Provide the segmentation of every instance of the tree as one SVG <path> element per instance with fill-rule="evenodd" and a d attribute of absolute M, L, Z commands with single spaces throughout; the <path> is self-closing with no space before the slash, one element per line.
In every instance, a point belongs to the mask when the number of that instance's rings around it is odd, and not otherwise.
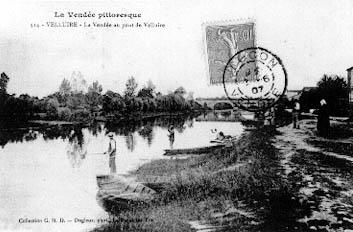
<path fill-rule="evenodd" d="M 187 93 L 186 92 L 185 88 L 181 86 L 182 87 L 177 88 L 174 92 L 174 94 L 180 95 L 183 96 Z"/>
<path fill-rule="evenodd" d="M 135 96 L 137 87 L 138 86 L 137 82 L 133 76 L 129 77 L 129 78 L 126 83 L 126 88 L 124 94 L 126 99 L 127 98 L 131 98 Z"/>
<path fill-rule="evenodd" d="M 1 73 L 0 78 L 0 115 L 6 115 L 6 110 L 5 108 L 6 104 L 5 104 L 7 100 L 9 97 L 7 93 L 7 86 L 9 79 L 5 73 Z"/>
<path fill-rule="evenodd" d="M 309 89 L 309 90 L 301 93 L 300 102 L 303 110 L 306 111 L 312 108 L 319 108 L 319 103 L 321 99 L 325 99 L 328 104 L 329 110 L 331 115 L 340 116 L 347 115 L 348 103 L 348 86 L 344 78 L 336 75 L 329 75 L 331 76 L 325 74 L 317 84 L 316 88 Z"/>
<path fill-rule="evenodd" d="M 137 97 L 144 98 L 154 98 L 155 92 L 155 86 L 151 80 L 148 80 L 146 84 L 146 86 L 145 86 L 140 90 L 139 91 L 137 95 Z"/>
<path fill-rule="evenodd" d="M 119 94 L 109 90 L 103 96 L 103 109 L 102 107 L 103 112 L 108 113 L 115 113 L 119 112 L 120 113 L 124 111 L 125 111 L 126 107 L 123 97 Z"/>
<path fill-rule="evenodd" d="M 193 95 L 194 93 L 193 92 L 189 92 L 187 98 L 185 98 L 189 101 L 193 101 L 194 99 Z"/>
<path fill-rule="evenodd" d="M 87 91 L 87 83 L 83 76 L 81 72 L 76 72 L 74 71 L 71 76 L 71 80 L 70 80 L 72 92 L 75 93 L 82 93 Z"/>
<path fill-rule="evenodd" d="M 153 95 L 153 90 L 149 88 L 145 87 L 140 90 L 139 91 L 137 95 L 137 97 L 144 98 L 151 98 L 155 97 Z"/>
<path fill-rule="evenodd" d="M 349 96 L 348 85 L 344 78 L 337 75 L 333 75 L 329 76 L 328 75 L 324 75 L 317 85 L 318 87 L 318 94 L 321 99 L 324 98 L 328 104 L 330 111 L 332 115 L 345 115 L 349 112 L 347 112 L 348 106 L 348 94 Z"/>
<path fill-rule="evenodd" d="M 46 111 L 49 117 L 52 118 L 56 118 L 58 114 L 59 103 L 57 99 L 55 98 L 47 98 L 45 99 L 46 107 Z"/>
<path fill-rule="evenodd" d="M 64 78 L 59 87 L 59 91 L 60 95 L 65 96 L 66 96 L 70 94 L 72 90 L 69 80 L 68 80 L 65 78 Z"/>
<path fill-rule="evenodd" d="M 67 104 L 68 99 L 72 93 L 72 90 L 70 82 L 65 78 L 64 78 L 59 87 L 59 91 L 53 94 L 58 100 L 61 105 L 66 106 Z"/>
<path fill-rule="evenodd" d="M 103 89 L 101 83 L 100 85 L 98 81 L 96 81 L 92 83 L 93 84 L 89 86 L 88 89 L 89 92 L 94 92 L 100 94 L 101 94 L 101 93 Z"/>
<path fill-rule="evenodd" d="M 7 92 L 7 86 L 9 79 L 9 77 L 3 72 L 2 74 L 1 72 L 0 79 L 0 94 L 6 94 Z"/>
<path fill-rule="evenodd" d="M 98 81 L 94 81 L 88 88 L 88 91 L 86 95 L 86 99 L 87 103 L 89 106 L 91 111 L 93 111 L 98 110 L 100 106 L 102 103 L 102 96 L 101 94 L 103 89 L 101 83 L 100 85 Z"/>
<path fill-rule="evenodd" d="M 154 92 L 156 87 L 151 80 L 148 80 L 146 84 L 147 84 L 146 88 L 152 90 L 152 92 Z"/>

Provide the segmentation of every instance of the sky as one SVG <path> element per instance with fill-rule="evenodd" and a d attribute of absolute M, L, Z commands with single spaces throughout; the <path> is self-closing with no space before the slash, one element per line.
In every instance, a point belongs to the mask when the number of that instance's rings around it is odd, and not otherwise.
<path fill-rule="evenodd" d="M 256 23 L 256 44 L 269 50 L 280 57 L 288 73 L 288 89 L 300 89 L 306 86 L 315 86 L 323 74 L 336 74 L 346 77 L 346 69 L 353 66 L 353 22 L 352 17 L 353 1 L 342 1 L 338 2 L 328 0 L 280 1 L 197 0 L 193 1 L 187 0 L 157 0 L 141 1 L 72 1 L 35 1 L 25 2 L 1 1 L 0 6 L 0 72 L 5 72 L 10 78 L 7 92 L 19 94 L 26 93 L 32 95 L 42 97 L 57 90 L 63 78 L 69 78 L 74 71 L 80 71 L 89 84 L 97 79 L 103 86 L 104 90 L 123 91 L 128 76 L 135 76 L 141 88 L 149 79 L 156 85 L 157 90 L 166 93 L 184 85 L 187 91 L 194 92 L 194 97 L 216 97 L 225 95 L 223 86 L 210 86 L 207 77 L 207 66 L 205 50 L 203 23 L 231 21 L 244 22 L 250 19 Z M 109 19 L 110 22 L 152 22 L 165 24 L 165 28 L 148 29 L 144 28 L 115 29 L 99 28 L 31 28 L 29 24 L 38 22 L 63 21 L 53 16 L 55 12 L 82 12 L 89 11 L 97 13 L 105 12 L 140 13 L 141 19 Z M 108 20 L 92 20 L 103 22 Z"/>

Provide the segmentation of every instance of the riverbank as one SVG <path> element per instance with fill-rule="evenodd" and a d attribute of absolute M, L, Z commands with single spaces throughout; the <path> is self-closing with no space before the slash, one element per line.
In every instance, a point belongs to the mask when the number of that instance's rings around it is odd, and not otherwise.
<path fill-rule="evenodd" d="M 274 136 L 274 132 L 264 129 L 243 134 L 232 148 L 218 150 L 212 153 L 180 159 L 168 159 L 156 160 L 142 166 L 130 175 L 135 179 L 157 189 L 159 193 L 156 199 L 150 203 L 121 212 L 114 206 L 114 202 L 107 203 L 106 207 L 115 217 L 115 222 L 94 230 L 97 231 L 193 231 L 205 228 L 215 228 L 225 231 L 235 229 L 243 231 L 258 230 L 263 218 L 256 215 L 268 215 L 263 211 L 268 210 L 265 206 L 276 200 L 271 197 L 287 191 L 277 171 L 279 164 L 277 154 L 270 143 L 270 138 Z"/>
<path fill-rule="evenodd" d="M 290 125 L 284 126 L 275 131 L 263 129 L 244 133 L 232 148 L 218 150 L 212 153 L 180 159 L 163 159 L 144 164 L 129 177 L 155 188 L 159 193 L 154 201 L 120 212 L 112 201 L 105 205 L 114 217 L 115 222 L 96 229 L 93 231 L 348 231 L 353 229 L 353 184 L 352 180 L 353 172 L 352 134 L 353 129 L 340 122 L 332 122 L 331 138 L 325 139 L 316 136 L 316 120 L 302 120 L 300 129 L 292 129 Z"/>

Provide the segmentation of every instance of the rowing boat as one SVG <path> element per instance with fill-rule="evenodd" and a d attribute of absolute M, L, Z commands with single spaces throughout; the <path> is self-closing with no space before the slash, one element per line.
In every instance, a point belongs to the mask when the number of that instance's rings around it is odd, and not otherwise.
<path fill-rule="evenodd" d="M 118 175 L 97 175 L 97 184 L 99 188 L 97 195 L 98 201 L 106 201 L 113 202 L 121 206 L 120 208 L 124 208 L 126 206 L 144 203 L 151 201 L 155 197 L 156 191 L 152 189 L 144 184 Z"/>
<path fill-rule="evenodd" d="M 163 150 L 165 151 L 164 155 L 167 156 L 171 156 L 181 154 L 200 154 L 209 152 L 216 149 L 222 148 L 226 146 L 226 144 L 217 144 L 213 145 L 200 147 L 191 148 L 177 149 L 167 149 Z"/>

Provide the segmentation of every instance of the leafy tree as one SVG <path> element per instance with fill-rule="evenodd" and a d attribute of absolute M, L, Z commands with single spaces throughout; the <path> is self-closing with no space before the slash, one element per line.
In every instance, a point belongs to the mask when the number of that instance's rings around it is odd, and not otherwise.
<path fill-rule="evenodd" d="M 6 94 L 7 92 L 7 86 L 9 79 L 9 77 L 3 72 L 2 74 L 1 72 L 0 79 L 0 94 L 3 93 L 1 94 Z"/>
<path fill-rule="evenodd" d="M 348 85 L 343 77 L 340 77 L 336 75 L 327 76 L 329 75 L 324 75 L 317 85 L 318 87 L 318 94 L 321 99 L 324 98 L 328 104 L 330 111 L 331 114 L 336 115 L 345 115 L 349 112 L 347 112 L 348 106 L 348 96 L 349 92 L 348 89 Z"/>
<path fill-rule="evenodd" d="M 336 75 L 329 75 L 331 76 L 325 74 L 317 84 L 317 88 L 311 89 L 302 93 L 300 98 L 300 102 L 303 110 L 306 111 L 311 108 L 319 108 L 319 103 L 321 99 L 325 99 L 328 104 L 330 110 L 330 114 L 333 115 L 340 116 L 347 115 L 348 103 L 348 86 L 344 78 Z"/>
<path fill-rule="evenodd" d="M 193 92 L 189 92 L 187 98 L 185 98 L 189 101 L 193 101 L 194 99 L 193 95 L 194 93 Z"/>
<path fill-rule="evenodd" d="M 72 91 L 72 90 L 69 80 L 68 80 L 64 78 L 59 87 L 59 91 L 60 95 L 64 96 L 65 95 L 69 95 Z"/>
<path fill-rule="evenodd" d="M 71 119 L 72 114 L 71 110 L 67 107 L 59 107 L 58 110 L 58 118 L 61 120 L 66 121 L 70 121 Z"/>
<path fill-rule="evenodd" d="M 126 107 L 124 100 L 121 96 L 120 94 L 114 92 L 109 90 L 103 96 L 103 109 L 102 107 L 103 112 L 108 113 L 120 113 L 125 111 Z"/>
<path fill-rule="evenodd" d="M 76 72 L 74 71 L 71 76 L 71 82 L 70 80 L 72 92 L 75 93 L 82 93 L 87 91 L 87 83 L 83 76 L 81 72 Z"/>
<path fill-rule="evenodd" d="M 150 79 L 149 81 L 148 79 L 146 88 L 152 90 L 152 94 L 154 92 L 156 87 L 152 81 Z"/>
<path fill-rule="evenodd" d="M 129 77 L 129 78 L 126 83 L 126 88 L 124 94 L 126 99 L 127 98 L 131 98 L 135 96 L 136 92 L 136 90 L 138 86 L 137 82 L 133 76 Z"/>
<path fill-rule="evenodd" d="M 183 96 L 187 93 L 186 92 L 185 88 L 181 86 L 182 87 L 177 88 L 174 92 L 174 94 L 180 95 Z"/>
<path fill-rule="evenodd" d="M 66 106 L 73 110 L 82 109 L 86 107 L 87 106 L 86 103 L 85 95 L 81 92 L 78 92 L 71 94 L 69 98 L 67 99 Z"/>
<path fill-rule="evenodd" d="M 145 87 L 140 90 L 139 91 L 137 95 L 137 97 L 144 98 L 151 98 L 155 97 L 153 95 L 153 90 L 149 88 Z"/>
<path fill-rule="evenodd" d="M 100 85 L 98 81 L 94 81 L 88 88 L 88 91 L 86 95 L 87 104 L 88 104 L 91 111 L 98 110 L 100 107 L 102 103 L 103 98 L 101 94 L 103 89 L 101 83 Z"/>
<path fill-rule="evenodd" d="M 46 111 L 49 117 L 53 119 L 57 117 L 58 115 L 58 109 L 60 105 L 57 99 L 55 98 L 47 98 L 45 99 L 46 107 Z"/>
<path fill-rule="evenodd" d="M 89 86 L 88 90 L 89 92 L 93 92 L 101 94 L 103 89 L 101 83 L 100 85 L 98 81 L 96 81 L 92 83 L 93 84 Z"/>

